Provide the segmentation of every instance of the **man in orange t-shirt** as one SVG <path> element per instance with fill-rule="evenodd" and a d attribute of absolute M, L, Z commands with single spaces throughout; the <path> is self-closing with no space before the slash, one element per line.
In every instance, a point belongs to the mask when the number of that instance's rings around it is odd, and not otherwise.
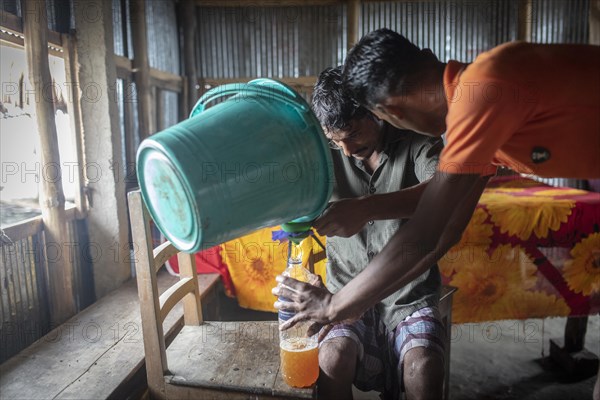
<path fill-rule="evenodd" d="M 459 241 L 489 177 L 495 174 L 495 165 L 505 165 L 519 172 L 556 177 L 599 178 L 600 171 L 600 47 L 584 45 L 546 45 L 517 42 L 502 45 L 480 55 L 472 64 L 442 63 L 427 49 L 422 50 L 397 33 L 387 29 L 381 29 L 365 35 L 349 53 L 344 65 L 344 79 L 348 89 L 358 102 L 395 127 L 434 136 L 446 134 L 447 142 L 437 171 L 425 189 L 412 216 L 365 269 L 335 294 L 288 278 L 277 277 L 282 286 L 281 296 L 291 298 L 294 302 L 280 304 L 279 308 L 298 312 L 283 328 L 304 320 L 314 321 L 313 331 L 324 324 L 356 318 L 369 308 L 423 273 Z M 337 231 L 348 231 L 338 227 L 346 222 L 332 213 L 329 223 L 321 222 L 328 230 L 318 232 L 325 235 Z M 594 392 L 594 400 L 600 400 L 600 378 Z M 386 268 L 393 263 L 397 268 Z"/>

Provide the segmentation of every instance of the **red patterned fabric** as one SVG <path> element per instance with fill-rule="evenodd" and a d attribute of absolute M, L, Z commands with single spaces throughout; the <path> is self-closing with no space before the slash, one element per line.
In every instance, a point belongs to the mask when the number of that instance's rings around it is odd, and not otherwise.
<path fill-rule="evenodd" d="M 235 296 L 235 289 L 227 266 L 223 263 L 221 255 L 221 246 L 214 246 L 214 247 L 198 252 L 195 255 L 198 275 L 199 274 L 217 273 L 221 275 L 221 279 L 224 285 L 227 295 L 231 297 Z M 174 274 L 179 274 L 179 268 L 177 260 L 177 257 L 172 257 L 168 263 L 170 268 Z"/>
<path fill-rule="evenodd" d="M 572 316 L 594 314 L 600 312 L 600 194 L 569 188 L 552 187 L 529 179 L 514 176 L 493 179 L 484 192 L 460 243 L 439 262 L 444 283 L 459 287 L 455 296 L 453 320 L 458 323 L 491 320 L 537 318 L 555 316 Z"/>

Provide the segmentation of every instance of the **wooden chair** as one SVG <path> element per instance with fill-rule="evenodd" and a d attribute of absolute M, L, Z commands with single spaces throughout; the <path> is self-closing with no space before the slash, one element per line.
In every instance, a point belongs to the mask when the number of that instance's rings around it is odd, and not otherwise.
<path fill-rule="evenodd" d="M 203 399 L 264 399 L 315 398 L 316 388 L 297 389 L 287 386 L 280 374 L 278 323 L 269 321 L 231 322 L 209 322 L 203 321 L 194 255 L 179 252 L 173 245 L 167 242 L 153 249 L 149 224 L 150 218 L 138 191 L 129 192 L 128 199 L 141 311 L 144 346 L 149 393 L 152 398 Z M 155 274 L 167 259 L 176 254 L 178 258 L 180 269 L 180 280 L 159 296 Z M 183 301 L 184 315 L 184 326 L 167 348 L 163 331 L 163 321 L 176 304 Z"/>

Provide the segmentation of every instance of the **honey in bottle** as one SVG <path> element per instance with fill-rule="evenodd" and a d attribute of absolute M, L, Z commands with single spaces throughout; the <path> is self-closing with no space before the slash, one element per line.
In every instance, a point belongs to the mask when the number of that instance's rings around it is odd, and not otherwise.
<path fill-rule="evenodd" d="M 308 387 L 312 385 L 316 382 L 319 373 L 318 354 L 318 334 L 307 337 L 307 332 L 310 322 L 301 322 L 285 331 L 280 331 L 280 346 L 281 372 L 284 379 L 287 384 L 293 387 Z M 302 254 L 300 246 L 291 240 L 288 245 L 291 246 L 288 259 L 288 264 L 284 274 L 300 281 L 308 282 L 308 272 L 302 265 Z M 278 314 L 280 325 L 293 316 L 294 312 L 280 310 Z M 280 297 L 281 301 L 288 301 L 290 300 Z"/>

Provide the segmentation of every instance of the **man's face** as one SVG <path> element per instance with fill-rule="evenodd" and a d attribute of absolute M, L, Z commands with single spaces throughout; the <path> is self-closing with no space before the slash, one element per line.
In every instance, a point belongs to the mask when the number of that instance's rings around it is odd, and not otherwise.
<path fill-rule="evenodd" d="M 346 129 L 329 131 L 325 130 L 326 136 L 333 144 L 341 149 L 346 156 L 361 160 L 368 159 L 380 145 L 383 139 L 382 125 L 381 122 L 369 116 L 357 120 L 353 120 Z"/>

